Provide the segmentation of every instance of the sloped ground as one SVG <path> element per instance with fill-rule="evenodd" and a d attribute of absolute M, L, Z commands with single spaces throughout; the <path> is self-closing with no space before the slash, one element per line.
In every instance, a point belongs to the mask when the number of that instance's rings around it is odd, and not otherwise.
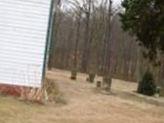
<path fill-rule="evenodd" d="M 101 93 L 95 89 L 95 84 L 92 84 L 85 82 L 85 78 L 86 78 L 84 74 L 80 74 L 77 81 L 72 81 L 69 79 L 70 73 L 66 71 L 55 70 L 47 74 L 48 78 L 54 79 L 56 83 L 58 83 L 60 90 L 62 91 L 63 97 L 67 104 L 60 105 L 60 104 L 42 106 L 42 105 L 33 104 L 29 103 L 21 102 L 15 99 L 9 97 L 5 97 L 1 96 L 0 99 L 0 123 L 164 123 L 164 107 L 150 104 L 143 101 L 133 101 L 131 97 L 131 99 L 121 97 L 115 93 L 110 95 L 106 95 Z M 113 86 L 114 92 L 119 90 L 119 93 L 127 91 L 127 87 L 131 91 L 135 90 L 137 85 L 133 83 L 128 83 L 122 82 L 118 80 L 113 80 Z"/>

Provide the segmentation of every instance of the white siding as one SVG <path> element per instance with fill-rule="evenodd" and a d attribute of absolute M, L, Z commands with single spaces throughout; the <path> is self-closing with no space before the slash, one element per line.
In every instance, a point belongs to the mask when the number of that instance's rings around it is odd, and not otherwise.
<path fill-rule="evenodd" d="M 8 84 L 24 86 L 41 87 L 42 75 L 43 66 L 44 62 L 44 57 L 46 41 L 47 32 L 49 17 L 51 0 L 0 0 L 0 83 L 4 84 Z"/>

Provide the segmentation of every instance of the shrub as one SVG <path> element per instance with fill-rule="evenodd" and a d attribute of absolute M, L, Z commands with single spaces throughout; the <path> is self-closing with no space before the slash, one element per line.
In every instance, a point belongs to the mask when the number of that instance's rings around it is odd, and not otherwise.
<path fill-rule="evenodd" d="M 139 82 L 138 91 L 138 93 L 145 94 L 143 95 L 153 96 L 156 92 L 156 85 L 154 81 L 154 79 L 152 73 L 151 74 L 148 70 L 144 75 L 142 80 L 143 81 Z"/>

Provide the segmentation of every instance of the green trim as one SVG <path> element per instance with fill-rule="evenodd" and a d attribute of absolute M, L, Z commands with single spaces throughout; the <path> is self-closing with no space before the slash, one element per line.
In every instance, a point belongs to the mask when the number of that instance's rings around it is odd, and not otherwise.
<path fill-rule="evenodd" d="M 45 78 L 47 63 L 47 57 L 49 49 L 50 41 L 51 43 L 52 31 L 52 20 L 53 14 L 54 0 L 51 0 L 51 5 L 50 9 L 49 13 L 50 11 L 49 16 L 48 27 L 47 32 L 46 41 L 44 55 L 44 61 L 42 73 L 42 86 L 43 88 Z"/>

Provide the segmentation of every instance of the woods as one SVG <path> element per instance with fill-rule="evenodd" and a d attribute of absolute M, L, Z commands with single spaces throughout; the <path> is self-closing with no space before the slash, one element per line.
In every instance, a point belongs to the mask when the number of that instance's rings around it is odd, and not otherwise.
<path fill-rule="evenodd" d="M 94 0 L 83 0 L 83 2 L 75 1 L 61 1 L 59 0 L 56 4 L 55 15 L 54 13 L 55 19 L 54 26 L 53 30 L 54 30 L 52 42 L 54 49 L 49 52 L 55 56 L 50 58 L 53 61 L 50 68 L 56 68 L 70 70 L 76 77 L 77 72 L 81 72 L 91 74 L 96 74 L 109 77 L 118 78 L 126 80 L 139 81 L 139 74 L 143 75 L 141 69 L 145 69 L 146 60 L 145 60 L 144 55 L 140 50 L 138 43 L 135 36 L 128 32 L 124 32 L 122 28 L 123 26 L 121 22 L 122 21 L 126 23 L 123 14 L 119 14 L 124 12 L 123 7 L 113 4 L 113 0 L 100 0 L 102 1 Z M 160 65 L 156 67 L 153 67 L 153 73 L 156 77 L 157 82 L 161 85 L 163 80 L 164 64 L 161 56 L 157 58 L 160 59 Z M 127 1 L 121 4 L 125 7 Z M 68 7 L 64 7 L 66 3 Z"/>
<path fill-rule="evenodd" d="M 120 19 L 118 14 L 121 10 L 119 6 L 113 6 L 112 1 L 105 0 L 98 3 L 99 2 L 94 0 L 86 1 L 82 4 L 77 2 L 69 2 L 71 8 L 63 11 L 61 3 L 56 6 L 58 6 L 54 16 L 55 16 L 56 20 L 53 27 L 54 27 L 53 40 L 52 42 L 54 49 L 51 53 L 53 54 L 54 58 L 52 56 L 52 66 L 57 68 L 71 70 L 77 70 L 80 72 L 93 73 L 102 75 L 106 73 L 112 72 L 113 76 L 128 79 L 135 79 L 136 70 L 137 62 L 137 45 L 131 41 L 135 39 L 122 31 L 121 26 Z M 132 49 L 134 50 L 129 53 Z M 130 63 L 130 66 L 127 64 Z M 125 45 L 130 44 L 131 45 Z"/>

